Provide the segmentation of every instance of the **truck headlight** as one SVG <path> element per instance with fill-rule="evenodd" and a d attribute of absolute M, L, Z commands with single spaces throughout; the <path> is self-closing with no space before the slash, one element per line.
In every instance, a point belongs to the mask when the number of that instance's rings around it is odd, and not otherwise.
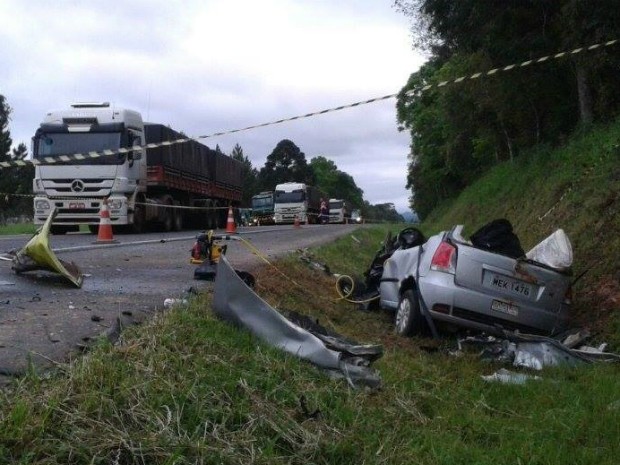
<path fill-rule="evenodd" d="M 46 210 L 50 208 L 50 205 L 48 201 L 46 200 L 36 200 L 34 206 L 36 210 Z"/>
<path fill-rule="evenodd" d="M 108 200 L 108 207 L 113 210 L 117 210 L 122 208 L 123 203 L 122 199 L 111 199 L 113 200 Z"/>

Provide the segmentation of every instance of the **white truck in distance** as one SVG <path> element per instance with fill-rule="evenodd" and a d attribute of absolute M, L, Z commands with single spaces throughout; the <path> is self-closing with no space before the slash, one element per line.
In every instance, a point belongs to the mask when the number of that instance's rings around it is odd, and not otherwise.
<path fill-rule="evenodd" d="M 318 217 L 320 210 L 320 205 L 321 193 L 316 187 L 307 185 L 304 183 L 296 183 L 291 182 L 276 185 L 275 189 L 274 208 L 274 219 L 276 224 L 289 224 L 294 223 L 296 218 L 301 223 L 318 223 Z"/>
<path fill-rule="evenodd" d="M 70 109 L 48 112 L 32 140 L 33 159 L 37 162 L 33 184 L 34 198 L 34 224 L 43 224 L 53 208 L 59 210 L 51 230 L 57 234 L 79 229 L 79 225 L 87 225 L 92 233 L 97 231 L 103 199 L 107 197 L 112 227 L 126 226 L 140 233 L 149 225 L 156 225 L 166 230 L 180 230 L 186 222 L 193 222 L 195 227 L 213 228 L 225 226 L 228 205 L 237 206 L 241 199 L 241 163 L 194 140 L 163 146 L 159 143 L 186 138 L 163 124 L 144 123 L 138 111 L 111 107 L 109 103 L 83 103 L 72 105 Z M 108 150 L 113 154 L 95 158 L 70 156 Z M 201 207 L 200 210 L 180 209 L 173 206 Z M 124 153 L 115 153 L 120 149 L 137 148 Z M 140 147 L 150 143 L 159 144 L 147 149 Z"/>
<path fill-rule="evenodd" d="M 343 224 L 348 223 L 351 216 L 347 205 L 346 201 L 341 199 L 329 199 L 329 223 L 336 223 Z"/>

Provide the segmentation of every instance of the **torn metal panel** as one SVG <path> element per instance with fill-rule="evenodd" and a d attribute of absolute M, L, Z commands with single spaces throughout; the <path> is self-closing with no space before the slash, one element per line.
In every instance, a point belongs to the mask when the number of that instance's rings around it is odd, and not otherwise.
<path fill-rule="evenodd" d="M 585 329 L 572 332 L 568 333 L 562 340 L 563 345 L 569 348 L 573 348 L 577 346 L 581 343 L 588 339 L 591 335 L 590 330 Z"/>
<path fill-rule="evenodd" d="M 603 348 L 599 347 L 592 347 L 584 345 L 572 350 L 576 353 L 590 360 L 595 361 L 616 362 L 620 362 L 620 355 L 615 353 L 605 352 Z M 602 344 L 602 347 L 606 346 L 606 344 Z"/>
<path fill-rule="evenodd" d="M 609 362 L 620 361 L 620 355 L 604 352 L 600 350 L 589 351 L 581 348 L 575 349 L 568 347 L 558 340 L 548 337 L 504 332 L 505 339 L 489 336 L 483 336 L 469 337 L 459 340 L 459 349 L 463 344 L 482 348 L 481 357 L 488 360 L 510 363 L 518 367 L 524 367 L 539 370 L 546 366 L 577 366 L 584 363 L 589 363 L 597 361 L 605 361 Z"/>
<path fill-rule="evenodd" d="M 13 263 L 12 268 L 17 274 L 24 272 L 38 270 L 44 270 L 58 273 L 64 277 L 77 287 L 81 287 L 83 280 L 83 274 L 77 265 L 72 262 L 66 262 L 57 258 L 50 246 L 49 239 L 50 230 L 53 220 L 57 213 L 57 209 L 53 209 L 43 226 L 38 230 L 24 247 L 16 253 L 12 259 Z"/>
<path fill-rule="evenodd" d="M 347 359 L 347 353 L 327 347 L 321 338 L 286 318 L 262 299 L 249 288 L 230 265 L 226 257 L 222 256 L 219 260 L 214 289 L 213 306 L 214 312 L 223 319 L 248 330 L 267 343 L 321 367 L 345 377 L 352 386 L 363 385 L 373 387 L 380 386 L 380 379 L 376 371 L 369 367 L 370 359 L 359 355 Z M 364 351 L 358 347 L 351 346 L 351 353 Z M 345 344 L 341 339 L 340 344 Z"/>
<path fill-rule="evenodd" d="M 576 366 L 587 361 L 569 349 L 559 344 L 558 345 L 543 341 L 537 341 L 527 342 L 525 341 L 515 344 L 513 365 L 519 367 L 525 367 L 540 370 L 546 366 L 557 366 L 561 365 L 568 366 Z"/>

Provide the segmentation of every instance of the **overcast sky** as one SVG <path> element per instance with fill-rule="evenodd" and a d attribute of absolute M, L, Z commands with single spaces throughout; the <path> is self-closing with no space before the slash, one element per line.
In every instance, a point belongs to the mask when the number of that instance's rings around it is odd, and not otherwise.
<path fill-rule="evenodd" d="M 191 136 L 204 135 L 303 114 L 398 92 L 423 62 L 423 57 L 412 49 L 408 19 L 392 8 L 392 0 L 296 0 L 86 1 L 0 0 L 0 91 L 13 109 L 10 130 L 14 143 L 24 142 L 30 147 L 30 139 L 47 110 L 61 109 L 76 101 L 105 101 L 140 111 L 145 120 L 166 124 Z M 339 169 L 352 175 L 370 203 L 394 202 L 400 212 L 408 209 L 409 192 L 405 189 L 409 134 L 397 132 L 395 98 L 359 107 L 203 141 L 213 149 L 217 143 L 226 154 L 238 143 L 257 169 L 281 139 L 291 139 L 305 154 L 308 161 L 319 154 L 334 161 Z"/>

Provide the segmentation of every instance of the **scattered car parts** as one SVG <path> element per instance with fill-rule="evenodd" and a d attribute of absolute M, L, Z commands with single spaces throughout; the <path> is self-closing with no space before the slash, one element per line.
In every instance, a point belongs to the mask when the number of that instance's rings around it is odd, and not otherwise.
<path fill-rule="evenodd" d="M 72 262 L 66 262 L 57 258 L 50 246 L 49 239 L 49 235 L 53 220 L 57 213 L 57 209 L 53 209 L 50 213 L 46 221 L 42 226 L 22 249 L 16 252 L 12 258 L 12 269 L 18 274 L 25 272 L 39 270 L 45 270 L 60 274 L 75 286 L 81 288 L 83 281 L 83 274 L 77 265 Z"/>
<path fill-rule="evenodd" d="M 501 337 L 487 335 L 469 336 L 458 341 L 459 350 L 466 346 L 481 349 L 481 358 L 485 360 L 509 363 L 516 367 L 540 370 L 549 366 L 573 366 L 600 361 L 605 362 L 620 362 L 620 355 L 605 352 L 599 348 L 593 348 L 586 346 L 580 346 L 576 348 L 571 348 L 558 339 L 542 336 L 519 334 L 507 332 Z M 566 341 L 573 340 L 572 334 L 562 340 Z"/>

